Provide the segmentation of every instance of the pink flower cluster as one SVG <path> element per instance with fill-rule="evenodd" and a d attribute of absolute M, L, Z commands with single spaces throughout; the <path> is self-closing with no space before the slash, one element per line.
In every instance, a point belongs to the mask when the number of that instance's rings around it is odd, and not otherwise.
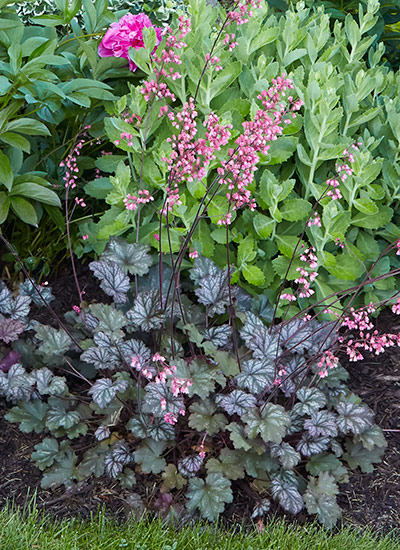
<path fill-rule="evenodd" d="M 311 227 L 315 225 L 319 227 L 322 227 L 320 216 L 315 211 L 314 216 L 314 217 L 307 222 L 308 227 Z"/>
<path fill-rule="evenodd" d="M 147 190 L 139 190 L 138 193 L 139 196 L 128 194 L 126 198 L 123 201 L 127 210 L 132 210 L 134 211 L 138 208 L 138 204 L 144 204 L 153 201 L 154 197 L 149 194 L 151 193 Z"/>
<path fill-rule="evenodd" d="M 238 44 L 235 40 L 235 34 L 233 33 L 229 34 L 226 34 L 225 38 L 223 40 L 223 44 L 228 46 L 229 51 L 233 51 L 233 50 Z"/>
<path fill-rule="evenodd" d="M 136 15 L 129 13 L 122 17 L 118 22 L 112 23 L 99 45 L 98 51 L 99 57 L 111 57 L 124 58 L 129 61 L 129 67 L 131 71 L 136 71 L 137 65 L 129 58 L 129 48 L 133 48 L 137 50 L 145 47 L 143 36 L 143 29 L 153 27 L 156 33 L 156 44 L 153 51 L 155 51 L 160 43 L 162 38 L 162 29 L 153 26 L 148 16 L 142 13 Z"/>
<path fill-rule="evenodd" d="M 318 275 L 317 269 L 318 265 L 318 260 L 315 254 L 315 247 L 310 247 L 303 251 L 300 256 L 300 260 L 306 264 L 307 269 L 304 267 L 299 267 L 295 270 L 301 274 L 294 282 L 301 286 L 299 288 L 294 295 L 288 292 L 281 293 L 280 300 L 296 301 L 297 297 L 297 293 L 300 298 L 304 298 L 309 297 L 314 294 L 314 290 L 310 288 L 312 283 Z M 305 248 L 302 243 L 302 248 Z"/>
<path fill-rule="evenodd" d="M 252 14 L 251 8 L 261 8 L 262 0 L 241 0 L 235 5 L 235 9 L 231 10 L 228 15 L 229 19 L 235 22 L 239 25 L 243 24 L 248 22 L 248 18 L 253 16 L 253 12 Z"/>
<path fill-rule="evenodd" d="M 63 179 L 65 187 L 68 188 L 68 187 L 75 188 L 76 186 L 76 181 L 78 178 L 79 169 L 77 163 L 77 157 L 80 156 L 81 150 L 83 146 L 86 142 L 87 132 L 91 127 L 91 125 L 87 125 L 80 134 L 80 137 L 65 159 L 59 163 L 60 168 L 65 168 Z"/>
<path fill-rule="evenodd" d="M 170 379 L 172 392 L 176 398 L 180 395 L 189 393 L 189 388 L 193 383 L 188 379 L 181 379 L 175 376 L 176 366 L 166 364 L 166 358 L 157 353 L 153 356 L 152 361 L 160 364 L 161 368 L 155 378 L 155 384 L 166 384 Z M 178 420 L 177 414 L 166 411 L 164 415 L 164 420 L 168 423 L 174 425 Z M 164 398 L 160 398 L 160 405 L 162 410 L 167 410 L 167 402 Z M 185 415 L 185 409 L 183 407 L 179 410 L 179 414 L 183 416 Z"/>
<path fill-rule="evenodd" d="M 180 204 L 178 184 L 184 181 L 202 180 L 206 176 L 208 167 L 212 160 L 216 158 L 215 153 L 228 143 L 230 136 L 231 124 L 221 125 L 218 116 L 212 112 L 204 122 L 205 130 L 205 138 L 196 138 L 198 131 L 196 122 L 197 114 L 192 97 L 184 105 L 182 111 L 175 115 L 171 112 L 167 114 L 173 126 L 179 130 L 179 134 L 174 134 L 166 140 L 171 143 L 172 151 L 169 157 L 165 157 L 161 160 L 167 163 L 170 169 L 170 181 L 173 182 L 173 187 L 167 187 L 167 200 L 162 212 L 165 216 L 167 211 L 171 211 L 174 204 Z"/>
<path fill-rule="evenodd" d="M 393 303 L 392 310 L 394 314 L 400 315 L 400 299 L 399 297 L 394 305 Z"/>
<path fill-rule="evenodd" d="M 133 140 L 132 142 L 133 137 L 133 133 L 123 132 L 120 134 L 120 138 L 119 140 L 115 140 L 114 143 L 117 147 L 120 144 L 121 140 L 127 140 L 127 141 L 126 145 L 130 147 L 133 146 Z"/>
<path fill-rule="evenodd" d="M 158 99 L 170 99 L 174 102 L 176 98 L 174 94 L 169 89 L 165 82 L 161 82 L 161 78 L 170 78 L 174 80 L 181 78 L 181 75 L 174 66 L 166 67 L 171 64 L 180 65 L 182 61 L 178 52 L 182 48 L 186 47 L 187 44 L 182 40 L 191 29 L 190 23 L 190 19 L 185 19 L 184 16 L 179 16 L 178 30 L 175 35 L 170 25 L 166 28 L 165 33 L 167 36 L 165 48 L 161 51 L 161 57 L 154 53 L 152 57 L 153 68 L 156 78 L 150 81 L 144 81 L 144 87 L 140 90 L 146 101 L 149 101 L 153 94 Z"/>
<path fill-rule="evenodd" d="M 177 397 L 180 395 L 187 394 L 192 383 L 189 379 L 182 379 L 175 376 L 176 366 L 167 364 L 166 358 L 158 353 L 155 353 L 150 362 L 156 363 L 157 367 L 151 366 L 149 361 L 143 362 L 138 356 L 133 356 L 131 362 L 131 366 L 141 373 L 140 374 L 149 380 L 154 379 L 154 383 L 160 385 L 165 385 L 169 382 L 174 396 Z M 173 425 L 178 421 L 178 415 L 167 410 L 168 406 L 167 400 L 160 394 L 160 409 L 165 412 L 163 416 L 166 422 Z M 179 411 L 179 415 L 185 416 L 185 411 L 182 400 L 182 405 Z"/>
<path fill-rule="evenodd" d="M 340 359 L 334 355 L 331 351 L 327 350 L 322 356 L 317 365 L 319 370 L 318 371 L 319 378 L 323 378 L 328 376 L 328 369 L 336 368 Z"/>
<path fill-rule="evenodd" d="M 344 345 L 346 353 L 349 357 L 349 361 L 356 361 L 363 360 L 362 350 L 378 355 L 384 352 L 386 348 L 396 345 L 400 346 L 400 334 L 397 335 L 388 333 L 380 334 L 377 330 L 373 330 L 374 326 L 367 313 L 374 313 L 375 309 L 371 303 L 368 307 L 358 310 L 350 309 L 350 315 L 345 317 L 341 322 L 341 326 L 349 329 L 354 335 L 347 340 L 342 336 L 338 337 L 339 342 Z"/>
<path fill-rule="evenodd" d="M 272 80 L 273 86 L 261 93 L 258 98 L 262 103 L 264 108 L 256 112 L 254 120 L 243 122 L 244 131 L 235 141 L 235 148 L 229 150 L 229 160 L 223 161 L 217 171 L 220 176 L 220 183 L 227 185 L 229 190 L 227 197 L 232 209 L 236 210 L 246 205 L 253 211 L 256 207 L 255 201 L 251 196 L 250 186 L 254 179 L 254 173 L 257 169 L 257 165 L 259 161 L 259 153 L 267 154 L 269 147 L 269 142 L 276 140 L 278 135 L 282 134 L 282 120 L 287 114 L 287 108 L 281 103 L 282 99 L 286 94 L 286 90 L 293 88 L 293 83 L 283 75 Z M 295 117 L 294 111 L 298 110 L 302 105 L 301 100 L 294 101 L 290 95 L 287 99 L 293 117 Z M 222 219 L 220 223 L 228 225 L 230 220 Z"/>
<path fill-rule="evenodd" d="M 334 189 L 332 189 L 327 192 L 327 196 L 330 196 L 332 200 L 339 200 L 342 196 L 339 187 L 339 183 L 338 179 L 340 179 L 342 183 L 347 179 L 347 177 L 353 175 L 354 169 L 349 165 L 354 162 L 354 156 L 353 152 L 346 148 L 343 152 L 344 160 L 343 164 L 336 163 L 335 167 L 337 174 L 337 178 L 332 178 L 327 180 L 326 184 Z M 351 149 L 358 151 L 358 146 L 361 146 L 361 141 L 357 145 L 353 144 L 351 145 Z"/>

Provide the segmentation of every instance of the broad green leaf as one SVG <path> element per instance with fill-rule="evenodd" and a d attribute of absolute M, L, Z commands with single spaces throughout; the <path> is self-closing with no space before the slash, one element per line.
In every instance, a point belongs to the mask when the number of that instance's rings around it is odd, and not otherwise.
<path fill-rule="evenodd" d="M 193 478 L 189 480 L 189 486 L 186 495 L 188 499 L 187 506 L 188 510 L 192 512 L 197 509 L 200 511 L 202 517 L 214 522 L 223 511 L 226 503 L 232 502 L 233 498 L 230 481 L 219 473 L 209 473 L 205 480 L 198 478 Z"/>
<path fill-rule="evenodd" d="M 40 433 L 45 429 L 44 420 L 48 408 L 47 404 L 43 403 L 40 399 L 33 400 L 33 401 L 21 402 L 16 406 L 10 409 L 10 410 L 5 416 L 6 420 L 12 423 L 19 423 L 19 428 L 22 432 L 27 433 L 33 432 Z"/>
<path fill-rule="evenodd" d="M 227 478 L 232 480 L 243 479 L 245 475 L 243 463 L 243 458 L 238 450 L 231 450 L 227 448 L 223 448 L 219 454 L 218 459 L 214 458 L 207 459 L 206 467 L 208 474 L 215 473 L 221 473 Z"/>
<path fill-rule="evenodd" d="M 311 209 L 311 204 L 307 200 L 301 199 L 289 199 L 280 207 L 280 211 L 283 219 L 293 222 L 305 219 L 308 215 Z"/>
<path fill-rule="evenodd" d="M 187 484 L 187 480 L 177 471 L 176 466 L 172 464 L 168 464 L 162 474 L 163 481 L 161 491 L 163 493 L 169 492 L 171 489 L 175 489 L 180 490 Z"/>
<path fill-rule="evenodd" d="M 273 229 L 276 222 L 271 218 L 260 213 L 253 214 L 253 222 L 254 228 L 260 238 L 264 239 L 268 239 L 271 234 Z"/>
<path fill-rule="evenodd" d="M 13 175 L 10 161 L 4 153 L 0 151 L 0 184 L 3 184 L 10 192 L 13 184 Z"/>
<path fill-rule="evenodd" d="M 202 399 L 204 400 L 194 402 L 189 408 L 190 412 L 189 421 L 189 426 L 201 433 L 207 432 L 210 436 L 224 430 L 225 426 L 228 422 L 224 414 L 218 413 L 216 415 L 216 406 L 208 399 Z"/>
<path fill-rule="evenodd" d="M 393 214 L 393 209 L 388 206 L 381 206 L 376 214 L 368 214 L 360 213 L 355 215 L 352 219 L 352 223 L 353 225 L 367 229 L 377 229 L 384 226 L 392 220 Z"/>
<path fill-rule="evenodd" d="M 32 460 L 36 463 L 37 467 L 42 470 L 51 466 L 54 462 L 60 455 L 59 443 L 56 439 L 52 438 L 45 438 L 42 442 L 34 446 L 35 451 L 31 455 Z"/>
<path fill-rule="evenodd" d="M 381 462 L 385 449 L 384 447 L 375 447 L 368 449 L 364 447 L 362 443 L 355 443 L 348 439 L 345 443 L 346 451 L 343 456 L 343 459 L 347 461 L 351 469 L 354 469 L 358 467 L 365 473 L 370 473 L 374 470 L 373 464 Z"/>
<path fill-rule="evenodd" d="M 320 522 L 327 528 L 332 528 L 337 522 L 341 515 L 341 511 L 336 501 L 336 494 L 338 493 L 338 489 L 333 477 L 326 472 L 322 472 L 317 478 L 311 477 L 306 490 L 303 496 L 307 511 L 311 514 L 317 514 Z"/>
<path fill-rule="evenodd" d="M 36 212 L 34 208 L 30 202 L 21 197 L 12 197 L 10 200 L 11 209 L 23 222 L 38 227 L 38 220 Z"/>
<path fill-rule="evenodd" d="M 250 410 L 241 417 L 246 426 L 245 431 L 250 438 L 255 438 L 258 434 L 266 443 L 271 442 L 280 443 L 282 439 L 286 434 L 287 429 L 290 424 L 290 419 L 289 415 L 282 406 L 271 403 L 269 403 L 261 409 L 255 408 Z"/>
<path fill-rule="evenodd" d="M 254 265 L 248 266 L 243 264 L 242 269 L 242 273 L 247 282 L 256 286 L 260 286 L 264 283 L 265 279 L 264 275 L 260 268 Z"/>
<path fill-rule="evenodd" d="M 135 462 L 139 463 L 144 473 L 152 473 L 157 474 L 164 470 L 166 466 L 166 461 L 160 456 L 164 450 L 166 445 L 165 441 L 154 441 L 151 439 L 145 439 L 142 444 L 134 453 Z"/>
<path fill-rule="evenodd" d="M 10 200 L 7 196 L 6 193 L 1 191 L 0 194 L 0 224 L 4 223 L 4 222 L 7 218 L 9 210 L 10 204 Z"/>
<path fill-rule="evenodd" d="M 42 203 L 47 204 L 52 206 L 61 207 L 61 202 L 58 196 L 54 191 L 36 183 L 31 183 L 28 182 L 14 185 L 9 196 L 21 196 L 36 200 Z"/>
<path fill-rule="evenodd" d="M 272 165 L 281 164 L 289 159 L 297 148 L 298 141 L 299 141 L 297 137 L 289 136 L 283 136 L 285 137 L 280 137 L 276 140 L 271 142 L 268 152 L 268 165 Z"/>

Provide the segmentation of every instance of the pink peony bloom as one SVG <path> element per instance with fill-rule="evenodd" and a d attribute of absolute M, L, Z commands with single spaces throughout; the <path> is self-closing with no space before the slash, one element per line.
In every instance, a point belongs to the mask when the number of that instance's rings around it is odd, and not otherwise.
<path fill-rule="evenodd" d="M 117 22 L 112 23 L 99 45 L 98 51 L 99 57 L 121 57 L 129 60 L 129 67 L 131 71 L 135 71 L 137 67 L 133 61 L 129 57 L 129 47 L 137 49 L 145 47 L 143 37 L 143 28 L 148 28 L 153 26 L 148 16 L 143 13 L 136 15 L 128 13 Z M 154 27 L 157 39 L 154 51 L 158 46 L 162 38 L 162 29 Z"/>

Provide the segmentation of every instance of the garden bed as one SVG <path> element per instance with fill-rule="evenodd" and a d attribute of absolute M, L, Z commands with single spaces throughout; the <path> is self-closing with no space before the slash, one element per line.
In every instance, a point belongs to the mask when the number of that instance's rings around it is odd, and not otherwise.
<path fill-rule="evenodd" d="M 371 528 L 385 533 L 400 527 L 400 427 L 399 423 L 400 373 L 400 348 L 391 348 L 382 355 L 357 363 L 344 363 L 350 374 L 349 386 L 375 413 L 375 421 L 384 431 L 388 444 L 383 460 L 371 473 L 365 474 L 358 469 L 350 475 L 349 483 L 340 486 L 339 504 L 343 511 L 343 524 Z M 4 419 L 7 409 L 6 403 L 2 400 L 0 407 L 0 507 L 10 500 L 22 508 L 37 490 L 37 506 L 60 518 L 75 516 L 87 519 L 103 505 L 116 518 L 123 520 L 142 511 L 130 499 L 131 490 L 122 490 L 119 484 L 104 477 L 84 484 L 80 492 L 64 490 L 63 486 L 54 491 L 45 490 L 40 487 L 41 472 L 29 459 L 35 445 L 43 439 L 41 435 L 25 434 Z M 54 281 L 50 281 L 56 300 L 51 305 L 60 316 L 76 304 L 74 279 L 67 266 L 63 266 Z M 245 521 L 249 522 L 252 508 L 247 496 L 244 482 L 239 480 L 234 488 L 240 493 L 240 506 L 236 503 L 227 507 L 224 517 L 228 524 Z M 78 265 L 78 273 L 88 303 L 103 294 L 91 277 L 86 265 Z M 377 328 L 383 332 L 395 332 L 399 330 L 399 318 L 385 310 L 377 320 Z M 153 501 L 156 497 L 156 491 L 145 475 L 134 489 L 144 500 Z M 50 322 L 47 311 L 41 309 L 42 322 Z M 305 514 L 301 513 L 295 519 L 302 523 L 307 521 Z M 271 512 L 282 515 L 277 504 Z"/>

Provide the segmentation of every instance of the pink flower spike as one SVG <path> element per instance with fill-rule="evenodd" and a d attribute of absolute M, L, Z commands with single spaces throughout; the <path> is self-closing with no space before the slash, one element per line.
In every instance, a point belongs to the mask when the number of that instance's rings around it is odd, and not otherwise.
<path fill-rule="evenodd" d="M 81 311 L 79 306 L 75 305 L 73 305 L 72 308 L 75 312 L 75 313 L 80 314 Z"/>
<path fill-rule="evenodd" d="M 198 253 L 197 250 L 194 250 L 189 253 L 189 258 L 194 259 L 198 257 Z"/>
<path fill-rule="evenodd" d="M 82 240 L 87 240 L 89 238 L 88 234 L 86 234 L 82 236 Z"/>

